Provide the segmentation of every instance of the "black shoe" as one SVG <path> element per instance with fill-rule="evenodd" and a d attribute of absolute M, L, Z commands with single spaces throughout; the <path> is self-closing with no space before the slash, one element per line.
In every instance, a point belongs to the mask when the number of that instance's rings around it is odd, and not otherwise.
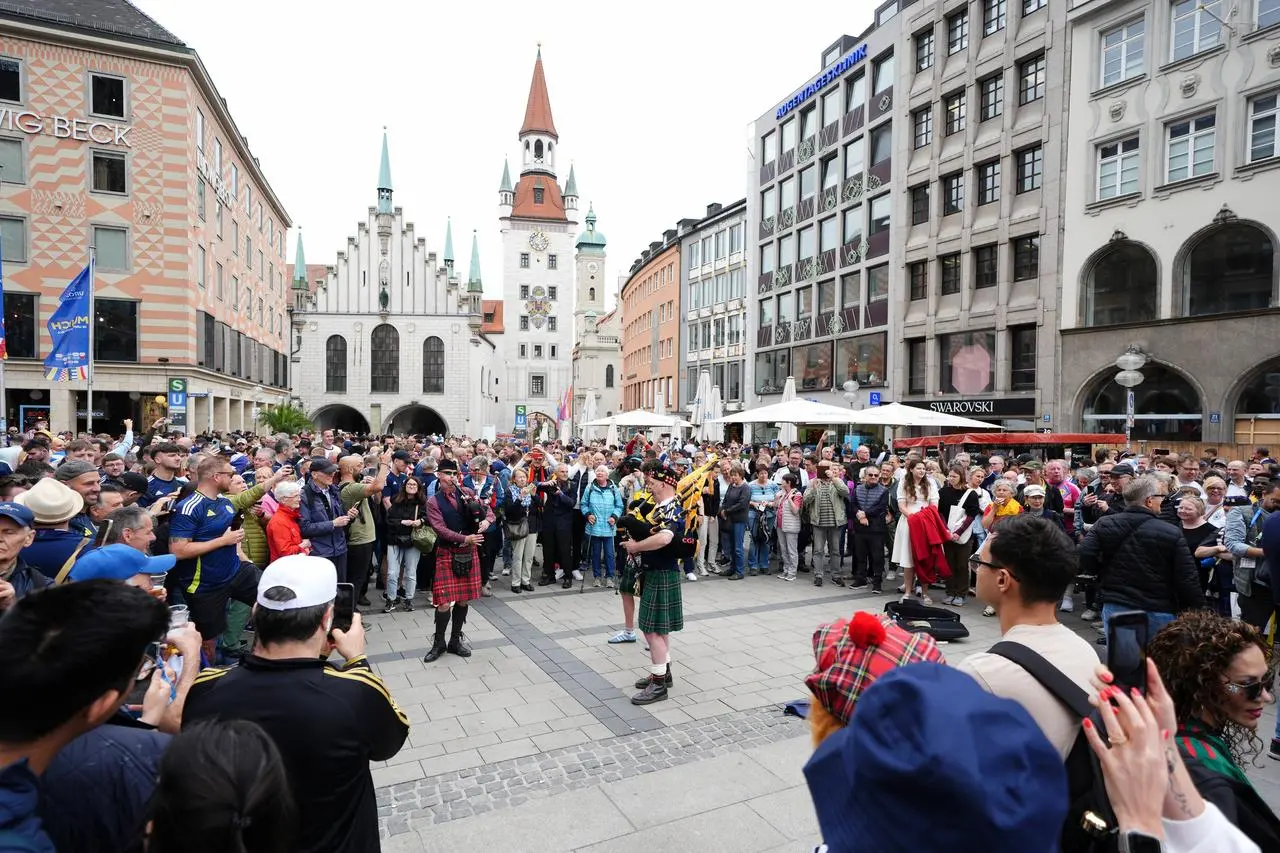
<path fill-rule="evenodd" d="M 841 587 L 845 587 L 847 582 L 842 578 L 833 578 L 832 581 L 835 585 Z"/>
<path fill-rule="evenodd" d="M 519 585 L 514 585 L 510 588 L 512 592 L 518 594 L 522 592 L 522 587 Z"/>
<path fill-rule="evenodd" d="M 435 661 L 445 654 L 447 647 L 442 638 L 437 638 L 430 649 L 424 656 L 423 661 L 429 663 Z"/>
<path fill-rule="evenodd" d="M 371 606 L 371 603 L 367 596 L 363 596 L 357 602 L 358 606 L 363 607 L 367 607 Z"/>
<path fill-rule="evenodd" d="M 567 574 L 561 584 L 562 589 L 570 589 L 573 584 L 572 576 Z"/>
<path fill-rule="evenodd" d="M 401 608 L 403 612 L 414 612 L 414 607 L 411 599 L 407 598 L 403 598 L 401 601 Z"/>
<path fill-rule="evenodd" d="M 798 569 L 798 573 L 806 573 L 806 574 L 811 572 L 811 568 L 802 564 Z"/>
<path fill-rule="evenodd" d="M 823 578 L 820 576 L 818 576 L 813 579 L 813 585 L 816 587 L 823 587 Z"/>
<path fill-rule="evenodd" d="M 396 607 L 396 601 L 386 597 L 382 613 L 389 614 L 395 611 Z"/>
<path fill-rule="evenodd" d="M 645 683 L 643 689 L 631 698 L 632 705 L 645 705 L 668 699 L 668 689 L 663 679 L 651 676 Z"/>
<path fill-rule="evenodd" d="M 871 589 L 872 594 L 883 594 L 883 590 L 880 586 L 876 586 Z"/>
<path fill-rule="evenodd" d="M 736 580 L 740 580 L 744 579 L 744 575 L 739 573 L 734 572 L 730 572 L 726 577 L 726 579 L 731 581 Z"/>
<path fill-rule="evenodd" d="M 452 654 L 465 658 L 470 657 L 472 653 L 471 649 L 469 645 L 462 634 L 454 634 L 451 638 L 447 647 L 447 651 Z"/>
<path fill-rule="evenodd" d="M 538 586 L 546 586 L 554 584 L 556 582 L 554 577 L 547 577 L 545 576 L 540 578 L 538 582 Z"/>
<path fill-rule="evenodd" d="M 669 687 L 673 686 L 672 664 L 668 664 L 664 682 L 665 686 Z M 649 682 L 651 676 L 644 676 L 635 682 L 635 688 L 641 690 L 645 688 Z"/>
<path fill-rule="evenodd" d="M 520 585 L 521 590 L 525 592 L 533 592 L 536 590 L 531 584 L 525 583 Z"/>
<path fill-rule="evenodd" d="M 852 591 L 856 591 L 868 588 L 868 582 L 864 579 L 854 579 L 849 582 L 849 589 Z"/>

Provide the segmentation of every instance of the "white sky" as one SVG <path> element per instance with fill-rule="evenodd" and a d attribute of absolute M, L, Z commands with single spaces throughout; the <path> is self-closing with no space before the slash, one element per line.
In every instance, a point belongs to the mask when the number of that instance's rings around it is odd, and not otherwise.
<path fill-rule="evenodd" d="M 576 166 L 581 218 L 592 202 L 608 244 L 610 278 L 625 272 L 641 251 L 681 217 L 701 218 L 710 202 L 730 203 L 745 195 L 749 124 L 819 72 L 820 52 L 841 34 L 857 35 L 870 22 L 872 3 L 813 6 L 811 12 L 774 3 L 653 0 L 644 4 L 495 0 L 452 3 L 271 0 L 225 0 L 213 6 L 184 0 L 133 0 L 137 5 L 198 51 L 277 195 L 303 233 L 307 262 L 331 264 L 374 202 L 382 126 L 388 127 L 395 202 L 437 254 L 443 250 L 446 217 L 453 217 L 456 264 L 466 273 L 472 228 L 478 230 L 486 297 L 501 297 L 501 274 L 497 192 L 505 154 L 518 178 L 517 133 L 522 122 L 537 45 L 540 40 L 554 119 L 563 147 L 557 161 L 562 185 L 571 159 Z M 295 232 L 289 236 L 288 261 L 293 262 Z"/>

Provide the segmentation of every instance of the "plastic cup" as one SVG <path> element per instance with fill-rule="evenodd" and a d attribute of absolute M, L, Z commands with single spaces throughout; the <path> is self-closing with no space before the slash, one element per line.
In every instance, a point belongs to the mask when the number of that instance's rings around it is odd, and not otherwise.
<path fill-rule="evenodd" d="M 189 608 L 184 605 L 176 605 L 169 608 L 170 614 L 170 629 L 181 628 L 189 623 Z"/>
<path fill-rule="evenodd" d="M 153 589 L 164 587 L 167 579 L 167 572 L 149 574 L 150 581 Z"/>

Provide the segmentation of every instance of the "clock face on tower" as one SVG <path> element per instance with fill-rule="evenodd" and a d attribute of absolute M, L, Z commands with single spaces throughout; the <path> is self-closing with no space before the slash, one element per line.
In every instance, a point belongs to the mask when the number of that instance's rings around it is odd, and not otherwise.
<path fill-rule="evenodd" d="M 598 272 L 599 266 L 596 262 L 592 261 L 587 264 L 587 270 L 592 273 Z"/>
<path fill-rule="evenodd" d="M 546 250 L 549 245 L 549 238 L 540 228 L 536 228 L 531 234 L 529 240 L 529 245 L 534 251 L 541 252 Z"/>

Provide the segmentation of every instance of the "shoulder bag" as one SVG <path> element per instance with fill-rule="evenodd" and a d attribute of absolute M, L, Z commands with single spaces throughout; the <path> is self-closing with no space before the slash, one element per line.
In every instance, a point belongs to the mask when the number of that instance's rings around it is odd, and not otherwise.
<path fill-rule="evenodd" d="M 430 524 L 428 523 L 412 528 L 411 541 L 414 547 L 422 553 L 429 553 L 434 549 L 437 538 L 437 534 Z M 415 506 L 415 512 L 414 521 L 418 520 L 420 508 Z"/>
<path fill-rule="evenodd" d="M 53 585 L 61 585 L 65 582 L 79 555 L 91 541 L 89 537 L 83 537 L 61 568 L 53 581 Z"/>
<path fill-rule="evenodd" d="M 969 487 L 954 506 L 950 507 L 947 528 L 954 533 L 959 532 L 958 544 L 966 544 L 972 536 L 972 524 L 964 523 L 968 517 L 964 509 L 964 505 L 970 494 L 977 491 Z M 962 531 L 956 529 L 963 525 Z"/>

